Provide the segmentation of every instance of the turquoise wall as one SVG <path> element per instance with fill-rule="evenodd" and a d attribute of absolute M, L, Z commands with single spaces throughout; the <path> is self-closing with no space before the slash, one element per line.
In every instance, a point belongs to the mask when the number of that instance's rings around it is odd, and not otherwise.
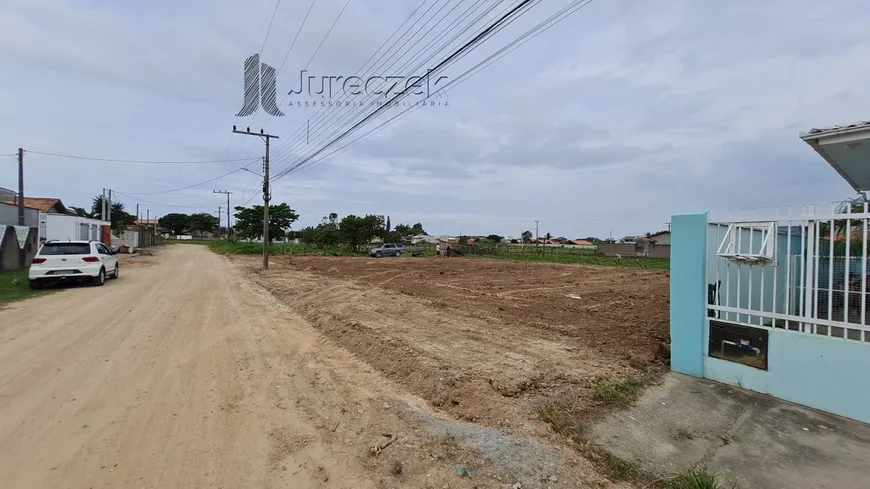
<path fill-rule="evenodd" d="M 870 344 L 856 341 L 771 328 L 769 336 L 768 367 L 767 371 L 707 356 L 703 353 L 704 373 L 703 377 L 741 387 L 839 415 L 870 423 Z M 704 327 L 705 343 L 710 329 Z"/>
<path fill-rule="evenodd" d="M 698 354 L 704 347 L 703 329 L 701 325 L 706 313 L 706 288 L 705 279 L 707 236 L 707 214 L 674 215 L 671 221 L 670 307 L 671 365 L 672 370 L 697 377 L 703 377 L 703 357 Z"/>
<path fill-rule="evenodd" d="M 706 313 L 707 283 L 715 280 L 715 270 L 720 269 L 719 280 L 725 281 L 725 268 L 718 264 L 715 253 L 724 231 L 708 223 L 706 213 L 672 216 L 672 240 L 670 296 L 671 367 L 674 371 L 731 384 L 832 413 L 870 423 L 870 359 L 870 343 L 769 328 L 768 371 L 707 356 L 709 325 Z M 750 298 L 747 285 L 752 280 L 754 309 L 760 304 L 761 274 L 765 274 L 763 310 L 772 311 L 772 284 L 776 280 L 777 312 L 784 312 L 784 295 L 787 290 L 785 277 L 788 239 L 786 235 L 777 235 L 777 267 L 757 267 L 753 274 L 741 272 L 741 288 L 739 296 L 733 288 L 729 304 L 735 307 L 738 296 L 742 307 L 746 307 Z M 800 254 L 800 236 L 792 236 L 791 254 Z M 736 277 L 731 274 L 731 287 L 735 286 Z M 721 299 L 725 306 L 724 290 Z M 792 283 L 796 280 L 792 269 Z"/>

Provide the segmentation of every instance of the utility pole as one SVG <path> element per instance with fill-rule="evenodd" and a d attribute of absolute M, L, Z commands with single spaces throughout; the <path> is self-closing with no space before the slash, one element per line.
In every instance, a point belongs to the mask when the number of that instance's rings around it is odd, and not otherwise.
<path fill-rule="evenodd" d="M 25 226 L 24 195 L 24 170 L 23 161 L 24 149 L 19 147 L 18 150 L 18 197 L 17 201 L 18 207 L 18 226 Z M 27 246 L 19 248 L 19 266 L 22 268 L 26 268 L 27 264 Z M 37 223 L 37 230 L 39 227 L 39 223 Z"/>
<path fill-rule="evenodd" d="M 137 203 L 136 212 L 137 224 L 140 225 L 142 224 L 140 220 L 140 208 L 139 210 L 140 204 Z"/>
<path fill-rule="evenodd" d="M 539 228 L 539 220 L 535 220 L 536 225 L 535 238 L 536 243 L 535 243 L 537 248 L 538 244 L 537 242 L 539 238 L 538 234 Z"/>
<path fill-rule="evenodd" d="M 262 129 L 259 133 L 251 132 L 248 126 L 245 131 L 237 130 L 235 124 L 233 127 L 233 133 L 253 136 L 257 136 L 265 141 L 264 173 L 263 188 L 264 211 L 263 234 L 263 270 L 268 270 L 269 252 L 269 203 L 270 199 L 269 172 L 270 139 L 278 139 L 278 136 L 264 133 Z"/>
<path fill-rule="evenodd" d="M 106 221 L 106 190 L 104 187 L 103 189 L 101 202 L 100 217 L 102 221 Z"/>
<path fill-rule="evenodd" d="M 112 194 L 112 190 L 108 188 L 108 199 L 106 204 L 107 212 L 107 221 L 109 221 L 111 226 L 111 212 Z"/>
<path fill-rule="evenodd" d="M 25 226 L 24 199 L 24 166 L 23 164 L 24 152 L 23 148 L 18 147 L 18 226 Z"/>
<path fill-rule="evenodd" d="M 219 221 L 218 230 L 218 238 L 220 238 L 220 229 L 219 231 L 221 220 L 221 215 L 222 207 L 220 206 L 218 206 L 218 223 Z"/>
<path fill-rule="evenodd" d="M 231 227 L 230 216 L 230 196 L 233 192 L 222 190 L 213 190 L 213 193 L 226 194 L 227 198 L 227 208 L 226 206 L 227 214 L 227 236 L 228 242 L 230 239 L 230 231 Z M 220 228 L 220 221 L 219 226 Z"/>

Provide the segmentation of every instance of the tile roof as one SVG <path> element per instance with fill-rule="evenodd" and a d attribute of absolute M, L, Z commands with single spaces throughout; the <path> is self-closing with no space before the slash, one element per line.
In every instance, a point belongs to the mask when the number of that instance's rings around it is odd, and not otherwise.
<path fill-rule="evenodd" d="M 859 121 L 854 123 L 831 126 L 832 127 L 817 128 L 813 128 L 809 131 L 800 135 L 803 139 L 810 136 L 814 137 L 827 134 L 851 130 L 864 129 L 870 129 L 870 121 Z"/>
<path fill-rule="evenodd" d="M 52 198 L 40 198 L 24 197 L 24 206 L 40 210 L 42 212 L 48 212 L 58 204 L 65 210 L 65 206 L 61 203 L 60 199 Z M 15 202 L 15 198 L 4 198 L 2 202 L 11 203 Z"/>

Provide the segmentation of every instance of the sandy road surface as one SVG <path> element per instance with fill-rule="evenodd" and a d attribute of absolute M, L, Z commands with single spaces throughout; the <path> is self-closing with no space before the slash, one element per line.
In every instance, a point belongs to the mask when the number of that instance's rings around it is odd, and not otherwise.
<path fill-rule="evenodd" d="M 457 422 L 431 412 L 422 400 L 406 394 L 367 365 L 323 337 L 310 323 L 255 285 L 225 259 L 194 245 L 175 245 L 161 250 L 157 256 L 123 265 L 120 279 L 102 286 L 73 288 L 10 305 L 0 311 L 0 488 L 141 488 L 354 487 L 501 487 L 531 473 L 521 471 L 523 463 L 535 469 L 534 480 L 523 480 L 523 487 L 548 487 L 546 474 L 558 474 L 560 487 L 577 487 L 580 480 L 598 482 L 578 457 L 534 440 L 517 438 L 480 426 Z M 399 438 L 378 455 L 369 454 L 370 446 L 387 440 L 385 432 Z M 475 471 L 475 479 L 459 479 L 453 464 L 462 462 Z"/>

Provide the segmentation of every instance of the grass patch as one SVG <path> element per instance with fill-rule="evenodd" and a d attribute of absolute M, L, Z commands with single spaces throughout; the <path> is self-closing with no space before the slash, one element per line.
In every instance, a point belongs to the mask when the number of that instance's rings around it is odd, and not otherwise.
<path fill-rule="evenodd" d="M 579 433 L 579 425 L 576 419 L 571 412 L 563 407 L 553 403 L 547 403 L 539 408 L 538 413 L 538 417 L 544 422 L 550 425 L 553 431 L 559 434 L 574 439 Z"/>
<path fill-rule="evenodd" d="M 663 489 L 727 489 L 719 480 L 717 476 L 703 470 L 688 470 L 683 472 L 679 473 L 663 482 L 660 486 Z M 737 489 L 737 485 L 731 485 L 728 489 Z"/>
<path fill-rule="evenodd" d="M 4 304 L 12 301 L 24 299 L 31 296 L 42 293 L 43 292 L 30 289 L 28 278 L 28 270 L 22 270 L 8 271 L 0 274 L 0 304 Z"/>
<path fill-rule="evenodd" d="M 311 246 L 301 244 L 285 243 L 272 243 L 269 248 L 270 256 L 295 255 L 345 256 L 367 256 L 367 252 L 354 252 L 345 248 L 323 249 Z M 250 242 L 241 242 L 235 241 L 231 242 L 225 241 L 213 241 L 208 243 L 209 248 L 213 251 L 222 254 L 231 254 L 258 255 L 262 254 L 263 248 L 262 243 Z"/>
<path fill-rule="evenodd" d="M 640 466 L 635 462 L 629 461 L 613 456 L 607 456 L 604 461 L 608 474 L 612 478 L 621 481 L 630 481 L 636 479 L 641 472 Z"/>
<path fill-rule="evenodd" d="M 588 253 L 546 252 L 539 252 L 521 253 L 511 252 L 507 253 L 472 255 L 465 255 L 470 257 L 505 260 L 527 261 L 568 264 L 578 264 L 628 268 L 637 268 L 663 270 L 670 270 L 670 259 L 648 258 L 624 257 L 618 261 L 613 257 L 603 257 Z"/>
<path fill-rule="evenodd" d="M 627 407 L 633 405 L 636 401 L 644 384 L 642 380 L 632 377 L 630 377 L 618 383 L 612 383 L 607 380 L 600 380 L 597 385 L 593 394 L 593 399 L 603 404 L 621 407 Z"/>
<path fill-rule="evenodd" d="M 687 430 L 681 428 L 676 431 L 673 437 L 676 440 L 692 440 L 696 437 L 693 433 Z"/>

